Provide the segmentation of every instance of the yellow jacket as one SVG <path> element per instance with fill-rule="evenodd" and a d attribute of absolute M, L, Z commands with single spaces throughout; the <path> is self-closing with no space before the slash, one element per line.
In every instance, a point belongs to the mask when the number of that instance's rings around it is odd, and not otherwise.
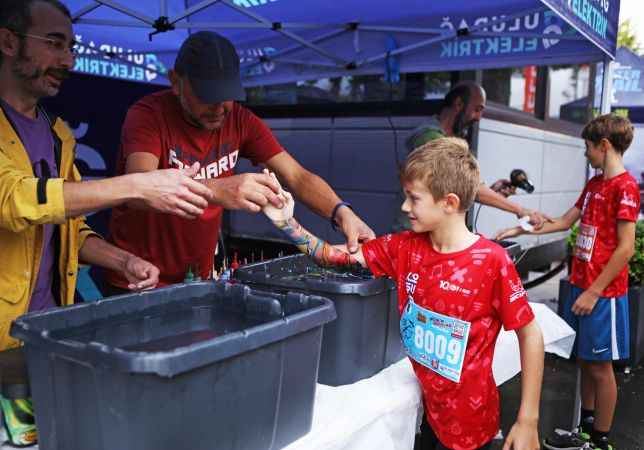
<path fill-rule="evenodd" d="M 27 312 L 40 264 L 45 222 L 58 224 L 58 273 L 53 276 L 60 286 L 59 297 L 62 304 L 67 305 L 73 303 L 78 267 L 78 254 L 86 238 L 95 233 L 86 225 L 83 217 L 66 219 L 63 192 L 63 181 L 80 181 L 80 175 L 74 165 L 75 140 L 69 129 L 61 119 L 55 119 L 52 129 L 60 178 L 38 179 L 34 175 L 28 154 L 10 122 L 0 107 L 0 351 L 17 346 L 19 342 L 9 336 L 9 328 L 14 319 Z"/>

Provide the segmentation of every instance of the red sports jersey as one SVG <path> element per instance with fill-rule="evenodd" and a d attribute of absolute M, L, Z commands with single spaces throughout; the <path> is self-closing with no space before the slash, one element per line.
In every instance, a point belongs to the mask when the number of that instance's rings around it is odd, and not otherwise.
<path fill-rule="evenodd" d="M 617 220 L 637 221 L 640 205 L 640 197 L 638 183 L 627 171 L 620 175 L 607 180 L 603 180 L 603 175 L 597 175 L 589 181 L 575 205 L 581 212 L 579 231 L 575 247 L 572 268 L 571 283 L 579 288 L 587 289 L 601 273 L 617 246 Z M 602 293 L 601 297 L 617 297 L 626 294 L 628 289 L 628 265 L 625 265 L 620 272 L 611 282 Z"/>
<path fill-rule="evenodd" d="M 118 174 L 123 174 L 127 157 L 134 152 L 147 152 L 159 157 L 159 169 L 186 167 L 200 161 L 202 168 L 197 180 L 232 176 L 239 157 L 249 158 L 254 164 L 265 162 L 283 150 L 268 127 L 256 115 L 235 103 L 221 130 L 210 131 L 196 127 L 185 120 L 178 99 L 169 89 L 145 97 L 130 107 L 123 127 L 117 169 Z M 110 225 L 110 239 L 115 245 L 155 264 L 160 270 L 160 286 L 183 281 L 188 265 L 195 274 L 205 278 L 210 271 L 218 238 L 222 212 L 222 207 L 211 205 L 199 219 L 189 220 L 172 215 L 121 206 L 113 209 Z M 108 281 L 116 286 L 127 287 L 127 282 L 118 272 L 108 272 Z"/>
<path fill-rule="evenodd" d="M 497 434 L 499 427 L 499 397 L 492 371 L 494 348 L 501 325 L 507 330 L 521 328 L 533 320 L 534 315 L 527 301 L 527 295 L 513 264 L 503 248 L 483 237 L 464 251 L 443 254 L 434 251 L 428 234 L 407 231 L 399 234 L 389 235 L 365 243 L 362 249 L 369 267 L 376 276 L 386 275 L 396 280 L 401 314 L 411 296 L 416 304 L 426 309 L 471 323 L 470 332 L 460 382 L 455 383 L 411 359 L 413 367 L 422 387 L 427 420 L 443 445 L 453 450 L 471 450 L 486 444 Z"/>

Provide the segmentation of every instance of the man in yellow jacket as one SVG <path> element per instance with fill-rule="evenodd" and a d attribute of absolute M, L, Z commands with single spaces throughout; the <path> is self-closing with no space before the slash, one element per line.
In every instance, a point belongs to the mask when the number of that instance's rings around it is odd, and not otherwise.
<path fill-rule="evenodd" d="M 111 207 L 124 202 L 139 203 L 146 207 L 188 218 L 198 217 L 211 199 L 210 189 L 192 179 L 199 167 L 182 170 L 168 170 L 83 182 L 74 164 L 74 137 L 62 120 L 50 116 L 37 105 L 41 98 L 56 95 L 63 80 L 68 77 L 74 62 L 74 38 L 69 10 L 57 0 L 2 0 L 0 11 L 0 257 L 2 261 L 0 272 L 0 351 L 20 345 L 8 335 L 11 322 L 24 313 L 73 303 L 79 260 L 119 271 L 130 281 L 129 289 L 144 289 L 156 286 L 159 271 L 155 266 L 104 241 L 87 226 L 82 215 L 90 211 Z M 31 412 L 28 400 L 12 403 L 2 399 L 2 407 L 11 442 L 18 445 L 35 443 L 35 427 L 15 419 Z"/>

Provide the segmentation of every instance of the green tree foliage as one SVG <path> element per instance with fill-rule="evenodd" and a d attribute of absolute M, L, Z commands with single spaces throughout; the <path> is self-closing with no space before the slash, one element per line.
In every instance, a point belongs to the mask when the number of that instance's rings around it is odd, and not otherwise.
<path fill-rule="evenodd" d="M 633 28 L 631 21 L 629 19 L 622 22 L 619 26 L 617 41 L 617 47 L 625 47 L 629 49 L 638 55 L 642 53 L 642 48 L 639 42 L 637 34 Z"/>

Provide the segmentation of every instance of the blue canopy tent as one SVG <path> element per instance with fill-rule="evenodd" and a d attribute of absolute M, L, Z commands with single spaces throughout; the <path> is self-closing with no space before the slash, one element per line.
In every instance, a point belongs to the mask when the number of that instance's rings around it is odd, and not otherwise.
<path fill-rule="evenodd" d="M 618 48 L 613 70 L 613 88 L 610 97 L 610 102 L 612 110 L 623 110 L 628 116 L 631 121 L 635 123 L 644 123 L 644 76 L 644 59 L 634 53 L 628 49 L 624 48 Z M 594 105 L 599 108 L 599 103 L 597 100 Z M 599 84 L 599 75 L 596 83 Z M 596 90 L 598 93 L 599 86 Z"/>
<path fill-rule="evenodd" d="M 612 73 L 613 77 L 612 90 L 610 94 L 610 106 L 613 111 L 628 117 L 633 123 L 644 124 L 644 59 L 626 48 L 619 47 L 617 51 Z M 561 117 L 572 120 L 585 116 L 588 105 L 588 98 L 584 97 L 561 106 Z M 599 109 L 600 105 L 601 87 L 603 70 L 600 66 L 595 82 L 595 97 L 594 108 Z"/>
<path fill-rule="evenodd" d="M 177 49 L 188 34 L 200 30 L 214 30 L 230 38 L 239 51 L 245 85 L 252 86 L 344 75 L 384 73 L 395 80 L 400 72 L 444 71 L 532 65 L 565 64 L 610 60 L 614 59 L 620 0 L 453 0 L 449 1 L 403 0 L 396 2 L 389 0 L 302 1 L 298 0 L 147 0 L 134 3 L 115 0 L 63 0 L 72 11 L 79 48 L 75 69 L 82 73 L 146 82 L 167 84 L 166 72 L 173 64 Z"/>

